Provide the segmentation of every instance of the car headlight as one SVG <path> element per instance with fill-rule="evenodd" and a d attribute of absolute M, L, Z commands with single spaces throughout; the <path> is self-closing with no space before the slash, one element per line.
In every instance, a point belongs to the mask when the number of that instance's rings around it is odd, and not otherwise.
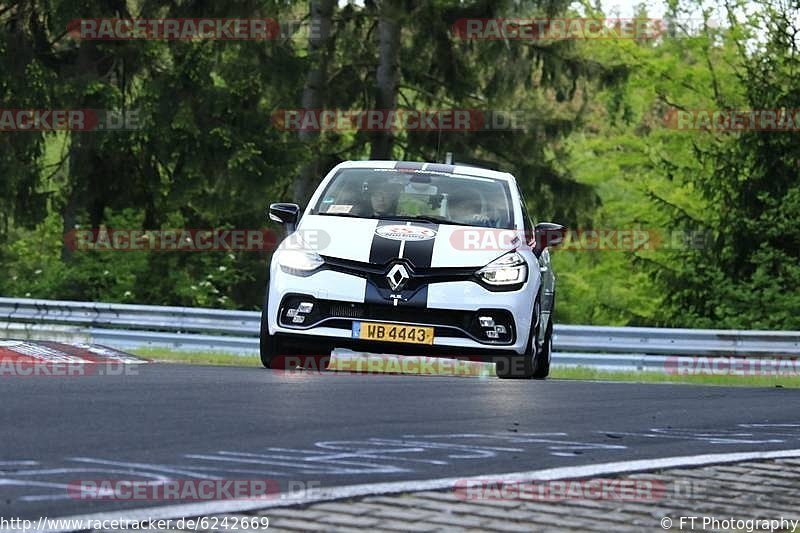
<path fill-rule="evenodd" d="M 523 257 L 518 252 L 511 252 L 500 257 L 479 270 L 476 273 L 483 281 L 491 285 L 499 286 L 520 284 L 526 279 L 527 273 L 527 265 Z"/>
<path fill-rule="evenodd" d="M 307 275 L 314 271 L 323 265 L 324 261 L 320 255 L 316 251 L 300 250 L 283 250 L 278 253 L 278 261 L 281 268 L 286 273 L 298 275 Z"/>

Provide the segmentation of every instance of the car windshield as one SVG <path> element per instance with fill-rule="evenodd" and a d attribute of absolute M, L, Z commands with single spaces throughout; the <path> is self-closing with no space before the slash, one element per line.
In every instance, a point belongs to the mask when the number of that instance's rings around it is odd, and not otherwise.
<path fill-rule="evenodd" d="M 512 229 L 514 220 L 508 185 L 503 180 L 430 171 L 358 168 L 342 170 L 334 176 L 310 212 L 312 214 L 382 219 L 425 220 L 438 223 Z"/>

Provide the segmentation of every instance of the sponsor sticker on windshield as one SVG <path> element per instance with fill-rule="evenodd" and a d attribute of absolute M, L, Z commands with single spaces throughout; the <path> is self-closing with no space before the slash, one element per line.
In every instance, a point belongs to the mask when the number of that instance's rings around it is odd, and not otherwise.
<path fill-rule="evenodd" d="M 354 205 L 340 204 L 333 204 L 328 207 L 326 213 L 349 213 L 352 209 Z"/>

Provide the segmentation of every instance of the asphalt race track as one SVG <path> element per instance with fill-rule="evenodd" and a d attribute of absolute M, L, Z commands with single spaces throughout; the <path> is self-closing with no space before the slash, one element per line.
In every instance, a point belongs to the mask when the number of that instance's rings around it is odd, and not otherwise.
<path fill-rule="evenodd" d="M 282 489 L 304 483 L 331 486 L 502 473 L 591 463 L 712 453 L 800 448 L 800 390 L 733 388 L 567 381 L 502 381 L 495 379 L 323 373 L 285 374 L 254 368 L 137 364 L 121 375 L 0 377 L 0 515 L 25 518 L 52 517 L 172 504 L 177 502 L 79 500 L 68 494 L 68 484 L 87 479 L 267 479 L 279 481 Z"/>

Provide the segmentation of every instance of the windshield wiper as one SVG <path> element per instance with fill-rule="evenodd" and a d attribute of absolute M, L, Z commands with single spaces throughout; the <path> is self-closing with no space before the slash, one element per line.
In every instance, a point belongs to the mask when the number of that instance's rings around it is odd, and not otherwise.
<path fill-rule="evenodd" d="M 348 217 L 352 218 L 368 218 L 370 217 L 365 217 L 363 216 L 350 213 L 323 213 L 319 212 L 321 213 L 311 213 L 315 215 L 326 216 Z"/>
<path fill-rule="evenodd" d="M 441 217 L 437 217 L 428 215 L 400 215 L 396 216 L 388 216 L 384 218 L 393 220 L 416 221 L 422 221 L 439 224 L 457 225 L 479 227 L 487 227 L 485 224 L 481 224 L 458 222 Z"/>
<path fill-rule="evenodd" d="M 378 216 L 367 216 L 348 213 L 311 213 L 316 215 L 370 219 L 397 220 L 404 221 L 419 221 L 440 224 L 457 225 L 475 227 L 491 227 L 484 224 L 459 222 L 453 221 L 442 217 L 438 217 L 427 215 L 399 215 L 389 216 L 389 215 L 377 217 Z"/>

